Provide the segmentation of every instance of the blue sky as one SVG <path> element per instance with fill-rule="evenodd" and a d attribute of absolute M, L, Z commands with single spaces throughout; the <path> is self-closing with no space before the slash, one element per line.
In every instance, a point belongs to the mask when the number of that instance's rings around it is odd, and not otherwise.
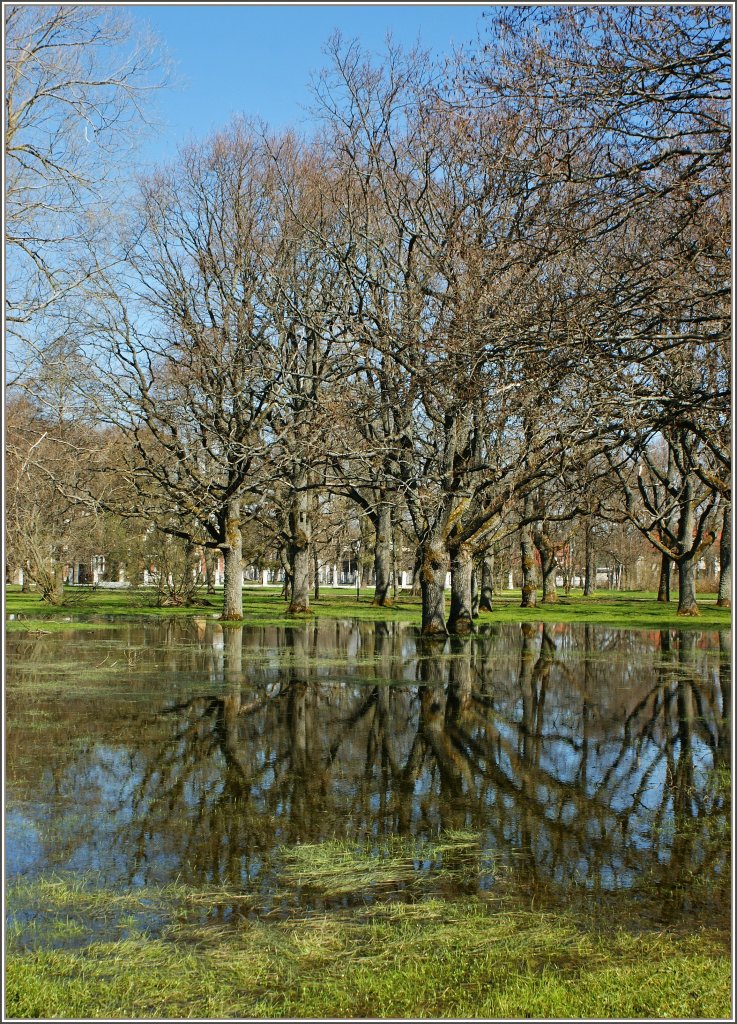
<path fill-rule="evenodd" d="M 348 39 L 358 38 L 369 50 L 381 51 L 388 31 L 397 42 L 410 46 L 418 41 L 433 53 L 448 52 L 455 45 L 474 40 L 479 29 L 484 32 L 482 15 L 488 4 L 171 4 L 167 5 L 131 5 L 127 8 L 134 19 L 150 26 L 167 48 L 179 84 L 159 95 L 158 113 L 165 126 L 144 143 L 140 156 L 142 162 L 157 162 L 175 157 L 177 145 L 191 138 L 200 138 L 227 122 L 235 112 L 260 117 L 276 128 L 305 126 L 309 101 L 309 76 L 327 63 L 321 48 L 336 28 Z"/>

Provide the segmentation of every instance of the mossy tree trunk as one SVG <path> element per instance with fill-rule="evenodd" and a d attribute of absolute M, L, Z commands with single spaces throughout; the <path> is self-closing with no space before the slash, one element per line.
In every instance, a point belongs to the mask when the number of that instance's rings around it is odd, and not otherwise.
<path fill-rule="evenodd" d="M 224 554 L 224 589 L 223 620 L 236 621 L 243 619 L 243 600 L 241 511 L 240 500 L 234 498 L 229 500 L 226 507 L 225 524 L 225 541 L 222 546 Z"/>
<path fill-rule="evenodd" d="M 447 630 L 445 616 L 445 584 L 448 567 L 448 551 L 439 538 L 429 538 L 421 543 L 418 552 L 419 569 L 422 603 L 422 635 L 428 637 L 447 637 Z"/>
<path fill-rule="evenodd" d="M 521 607 L 536 607 L 536 576 L 535 551 L 530 522 L 523 522 L 520 531 L 520 547 L 522 582 L 522 592 Z M 523 511 L 524 520 L 528 520 L 532 507 L 531 497 L 527 496 L 524 500 Z"/>
<path fill-rule="evenodd" d="M 555 580 L 556 572 L 558 566 L 556 556 L 554 544 L 546 532 L 544 523 L 541 523 L 538 529 L 533 532 L 533 539 L 540 558 L 543 594 L 542 603 L 547 604 L 557 602 L 557 592 Z"/>
<path fill-rule="evenodd" d="M 64 570 L 62 565 L 58 562 L 54 562 L 45 576 L 40 585 L 41 597 L 44 602 L 53 606 L 61 606 L 64 601 L 64 593 L 63 589 L 64 577 Z"/>
<path fill-rule="evenodd" d="M 666 551 L 662 551 L 657 601 L 661 603 L 669 603 L 671 599 L 671 589 L 674 560 Z M 676 535 L 678 530 L 677 510 L 673 509 L 666 517 L 663 529 L 659 530 L 659 539 L 665 548 Z M 668 460 L 666 480 L 667 484 L 666 493 L 669 488 L 677 487 L 675 476 L 676 471 L 673 448 L 669 444 L 668 451 Z"/>
<path fill-rule="evenodd" d="M 397 554 L 396 529 L 392 529 L 392 596 L 394 601 L 396 601 L 399 585 Z"/>
<path fill-rule="evenodd" d="M 682 557 L 678 565 L 679 587 L 679 597 L 677 614 L 681 616 L 696 616 L 700 615 L 696 597 L 695 579 L 696 571 L 696 560 L 692 557 Z"/>
<path fill-rule="evenodd" d="M 479 577 L 475 563 L 472 565 L 471 582 L 471 606 L 472 618 L 477 619 L 479 614 L 480 592 Z"/>
<path fill-rule="evenodd" d="M 291 592 L 288 613 L 293 614 L 307 614 L 310 610 L 311 543 L 312 537 L 312 525 L 310 513 L 310 502 L 305 480 L 299 479 L 290 510 L 289 521 L 290 534 L 289 543 L 289 555 L 291 578 Z"/>
<path fill-rule="evenodd" d="M 447 624 L 447 629 L 450 634 L 464 635 L 473 631 L 473 618 L 472 609 L 473 595 L 472 590 L 473 562 L 471 550 L 467 545 L 462 543 L 451 549 L 450 555 L 451 575 L 451 587 L 450 612 Z"/>
<path fill-rule="evenodd" d="M 720 573 L 717 606 L 727 608 L 731 607 L 731 504 L 727 503 L 725 507 L 723 513 L 719 553 L 720 561 Z"/>
<path fill-rule="evenodd" d="M 279 550 L 279 558 L 284 577 L 281 593 L 282 600 L 289 600 L 291 592 L 291 583 L 292 577 L 289 556 L 288 546 L 282 545 Z"/>
<path fill-rule="evenodd" d="M 696 598 L 695 580 L 697 552 L 693 540 L 695 529 L 695 519 L 691 483 L 687 479 L 683 492 L 679 525 L 678 537 L 681 554 L 678 560 L 679 596 L 677 614 L 683 616 L 699 616 L 699 611 Z"/>
<path fill-rule="evenodd" d="M 493 602 L 493 587 L 494 555 L 492 547 L 488 547 L 482 552 L 481 563 L 481 584 L 479 606 L 479 611 L 491 611 Z"/>
<path fill-rule="evenodd" d="M 412 576 L 410 592 L 414 596 L 421 596 L 421 573 L 422 557 L 421 550 L 418 548 L 412 571 Z"/>
<path fill-rule="evenodd" d="M 549 552 L 546 551 L 545 556 L 541 555 L 542 563 L 542 581 L 543 589 L 542 604 L 556 603 L 558 599 L 556 581 L 557 562 L 554 555 L 550 556 Z"/>
<path fill-rule="evenodd" d="M 393 556 L 392 541 L 392 509 L 390 505 L 382 503 L 374 522 L 375 530 L 374 564 L 375 576 L 375 592 L 372 605 L 387 607 L 393 603 L 389 592 L 391 584 Z"/>
<path fill-rule="evenodd" d="M 594 543 L 594 531 L 590 521 L 587 521 L 585 529 L 585 575 L 583 592 L 584 596 L 591 596 L 596 590 L 596 555 Z"/>

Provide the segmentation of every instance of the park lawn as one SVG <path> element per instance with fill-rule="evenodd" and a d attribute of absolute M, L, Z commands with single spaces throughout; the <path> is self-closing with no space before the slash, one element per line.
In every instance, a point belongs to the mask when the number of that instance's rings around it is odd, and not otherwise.
<path fill-rule="evenodd" d="M 677 602 L 659 603 L 652 592 L 600 591 L 586 598 L 579 593 L 559 597 L 557 603 L 524 609 L 520 608 L 520 591 L 505 591 L 494 598 L 494 610 L 480 614 L 476 622 L 478 628 L 500 623 L 539 622 L 560 623 L 587 623 L 622 628 L 689 628 L 730 629 L 731 610 L 716 607 L 716 594 L 699 594 L 700 615 L 696 617 L 677 616 Z M 126 616 L 163 618 L 202 617 L 220 618 L 222 595 L 199 593 L 195 604 L 187 607 L 158 607 L 153 589 L 109 590 L 74 587 L 65 589 L 65 604 L 56 607 L 45 604 L 36 593 L 22 593 L 19 586 L 6 587 L 6 616 L 16 616 L 5 624 L 8 631 L 47 631 L 79 627 L 79 622 L 89 618 Z M 372 606 L 372 589 L 366 588 L 357 599 L 355 591 L 344 588 L 321 588 L 319 600 L 312 603 L 312 614 L 321 618 L 344 618 L 385 622 L 400 621 L 421 624 L 420 599 L 407 593 L 401 593 L 389 609 Z M 245 587 L 243 593 L 245 625 L 293 624 L 304 621 L 304 616 L 288 616 L 286 604 L 277 588 Z"/>

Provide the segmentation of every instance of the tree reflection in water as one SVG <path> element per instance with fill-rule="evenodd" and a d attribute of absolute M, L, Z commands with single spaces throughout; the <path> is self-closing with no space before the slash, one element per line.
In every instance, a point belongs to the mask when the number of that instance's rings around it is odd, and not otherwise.
<path fill-rule="evenodd" d="M 451 829 L 478 833 L 480 851 L 490 852 L 529 888 L 602 892 L 648 885 L 659 892 L 666 910 L 683 913 L 694 899 L 694 878 L 723 878 L 723 900 L 728 903 L 730 716 L 729 634 L 665 631 L 656 636 L 591 627 L 500 626 L 474 637 L 453 638 L 442 651 L 404 625 L 313 622 L 301 628 L 246 629 L 202 622 L 167 627 L 169 634 L 143 646 L 165 679 L 177 679 L 175 699 L 153 689 L 146 674 L 130 683 L 140 696 L 135 716 L 118 690 L 97 715 L 83 718 L 74 699 L 53 706 L 89 738 L 72 748 L 49 729 L 38 765 L 9 753 L 8 798 L 28 801 L 53 820 L 73 804 L 78 826 L 50 831 L 43 863 L 78 867 L 89 863 L 117 881 L 216 883 L 269 885 L 285 846 L 337 837 L 371 845 L 395 836 L 431 838 Z M 10 689 L 9 719 L 23 745 L 23 681 L 33 681 L 33 658 L 49 660 L 49 646 L 41 641 L 9 644 L 9 679 L 16 670 L 20 681 Z M 472 887 L 491 884 L 480 855 L 476 875 L 463 876 Z"/>

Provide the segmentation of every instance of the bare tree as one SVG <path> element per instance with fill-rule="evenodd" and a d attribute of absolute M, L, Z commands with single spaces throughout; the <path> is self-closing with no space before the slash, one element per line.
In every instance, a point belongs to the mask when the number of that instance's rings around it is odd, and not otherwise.
<path fill-rule="evenodd" d="M 699 615 L 695 586 L 695 568 L 701 553 L 716 537 L 712 515 L 719 498 L 701 482 L 694 468 L 699 455 L 698 448 L 687 435 L 680 433 L 667 438 L 668 451 L 665 458 L 657 446 L 645 439 L 623 458 L 612 453 L 611 462 L 621 484 L 624 498 L 621 513 L 647 537 L 653 545 L 677 566 L 679 583 L 678 615 Z"/>
<path fill-rule="evenodd" d="M 247 125 L 237 121 L 226 130 L 183 151 L 178 166 L 143 182 L 140 219 L 126 277 L 106 277 L 106 292 L 88 329 L 95 341 L 93 381 L 89 396 L 102 420 L 113 424 L 129 443 L 121 458 L 99 460 L 99 476 L 125 480 L 124 502 L 135 493 L 135 503 L 118 509 L 127 514 L 144 515 L 169 534 L 223 551 L 225 558 L 224 618 L 242 618 L 242 523 L 262 498 L 267 445 L 263 430 L 277 392 L 269 330 L 261 302 L 262 259 L 269 244 L 269 195 L 263 150 Z"/>
<path fill-rule="evenodd" d="M 367 61 L 357 44 L 331 43 L 332 70 L 320 80 L 318 94 L 335 158 L 350 180 L 345 193 L 352 242 L 342 260 L 355 298 L 352 328 L 362 347 L 355 389 L 364 428 L 358 454 L 346 462 L 346 472 L 361 475 L 361 460 L 373 471 L 380 490 L 401 493 L 416 535 L 423 597 L 423 631 L 429 635 L 470 629 L 472 558 L 486 544 L 516 492 L 525 489 L 577 440 L 576 431 L 561 428 L 562 407 L 576 389 L 562 386 L 575 367 L 565 317 L 555 311 L 561 292 L 584 267 L 561 267 L 557 252 L 562 227 L 551 189 L 529 202 L 534 183 L 532 171 L 514 158 L 523 128 L 503 111 L 478 113 L 452 96 L 438 94 L 427 57 L 390 48 L 379 66 Z M 528 436 L 520 425 L 557 388 L 548 404 L 552 416 Z M 446 626 L 444 604 L 445 577 L 451 567 L 451 613 Z"/>
<path fill-rule="evenodd" d="M 80 4 L 38 5 L 4 5 L 6 106 L 5 143 L 6 312 L 9 376 L 30 386 L 39 371 L 39 360 L 53 360 L 55 366 L 65 358 L 65 323 L 73 317 L 75 304 L 105 258 L 100 250 L 106 228 L 126 190 L 120 173 L 128 170 L 130 153 L 149 119 L 150 94 L 166 80 L 166 69 L 159 45 L 152 39 L 137 34 L 121 10 Z"/>
<path fill-rule="evenodd" d="M 291 614 L 309 614 L 310 579 L 313 575 L 313 524 L 315 509 L 314 492 L 323 488 L 329 446 L 326 442 L 336 430 L 336 411 L 341 405 L 340 392 L 347 373 L 346 353 L 352 348 L 343 299 L 344 284 L 340 265 L 334 255 L 344 237 L 341 210 L 335 203 L 322 147 L 318 144 L 303 145 L 290 133 L 268 141 L 269 151 L 275 170 L 274 190 L 273 243 L 267 259 L 261 299 L 268 316 L 274 348 L 274 371 L 278 385 L 278 401 L 272 404 L 269 416 L 272 461 L 289 490 L 288 548 Z"/>
<path fill-rule="evenodd" d="M 80 466 L 77 455 L 84 443 L 84 431 L 61 416 L 52 417 L 48 409 L 22 398 L 11 401 L 6 408 L 5 463 L 6 525 L 7 559 L 9 564 L 23 571 L 24 582 L 33 581 L 45 603 L 60 604 L 64 601 L 63 587 L 67 568 L 76 562 L 97 525 L 91 509 L 75 502 Z"/>

